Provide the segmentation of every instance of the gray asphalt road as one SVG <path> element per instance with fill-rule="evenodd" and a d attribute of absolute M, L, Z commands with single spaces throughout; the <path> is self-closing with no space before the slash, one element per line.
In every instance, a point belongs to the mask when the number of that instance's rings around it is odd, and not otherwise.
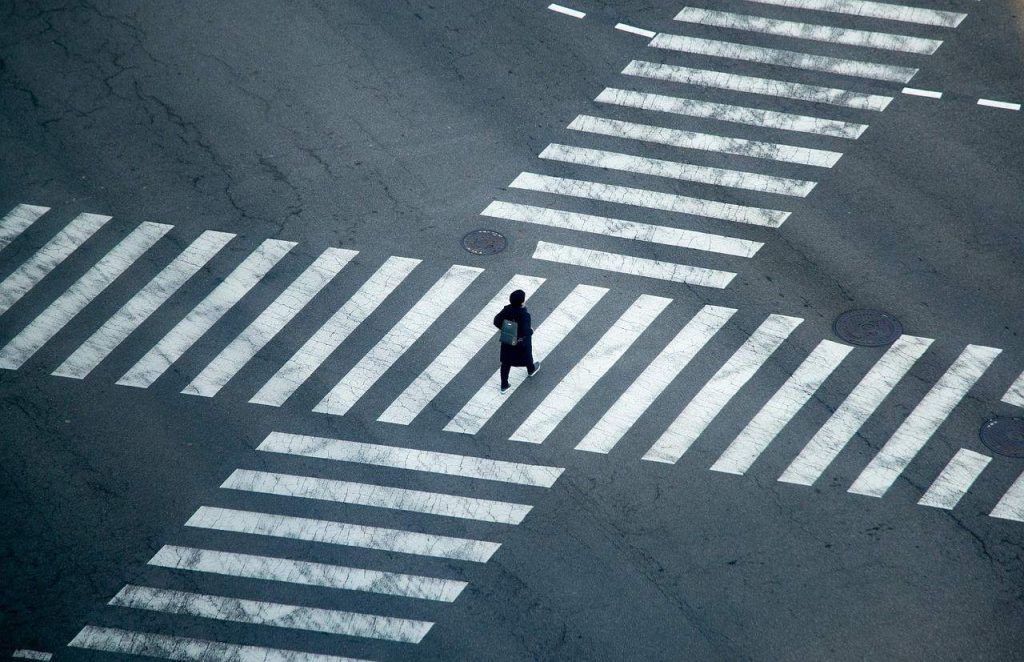
<path fill-rule="evenodd" d="M 672 20 L 684 3 L 576 2 L 580 20 L 529 2 L 0 3 L 0 216 L 22 203 L 50 208 L 0 250 L 0 360 L 24 359 L 0 372 L 0 490 L 6 527 L 0 539 L 0 655 L 31 650 L 84 661 L 132 653 L 177 659 L 319 659 L 306 654 L 374 659 L 797 660 L 1014 660 L 1022 646 L 1024 522 L 988 515 L 1024 469 L 1022 460 L 994 454 L 977 440 L 983 420 L 1022 413 L 1000 399 L 1024 368 L 1021 308 L 1024 112 L 976 105 L 978 98 L 1022 102 L 1021 8 L 1013 3 L 942 0 L 925 8 L 968 14 L 956 28 L 851 15 L 781 3 L 699 0 L 690 7 L 943 41 L 931 56 L 856 45 L 863 33 L 832 33 L 823 41 L 773 34 L 742 18 L 724 28 Z M 888 348 L 854 348 L 743 476 L 708 470 L 823 339 L 839 313 L 854 308 L 878 308 L 898 316 L 907 335 L 935 340 L 873 411 L 855 408 L 849 441 L 811 486 L 777 481 L 812 438 L 844 416 L 844 404 Z M 498 401 L 495 338 L 480 353 L 448 350 L 515 273 L 546 278 L 528 304 L 539 324 L 582 284 L 608 291 L 552 351 L 537 378 Z M 603 454 L 574 450 L 613 406 L 640 408 L 645 390 L 626 389 L 705 304 L 737 312 Z M 133 330 L 81 380 L 51 374 L 206 230 L 236 235 L 148 316 L 121 317 Z M 493 200 L 764 242 L 752 258 L 642 241 L 479 215 Z M 605 252 L 736 273 L 723 289 L 613 272 L 591 257 L 581 266 L 532 258 L 539 241 Z M 846 492 L 875 454 L 908 419 L 920 450 L 881 499 Z M 960 448 L 993 458 L 954 509 L 916 505 Z M 793 213 L 775 228 L 658 208 L 650 191 Z M 103 281 L 111 264 L 90 270 L 143 221 L 174 226 L 92 298 L 82 298 L 84 273 Z M 509 186 L 523 172 L 643 190 L 632 204 Z M 249 402 L 342 309 L 352 335 L 326 334 L 306 376 L 287 373 L 280 407 Z M 359 251 L 308 303 L 275 302 L 326 248 Z M 902 81 L 848 75 L 850 64 L 811 58 L 778 67 L 779 50 L 919 69 L 908 85 L 943 93 L 942 99 L 902 94 Z M 775 81 L 755 95 L 751 77 L 893 97 L 880 112 L 809 101 Z M 222 285 L 266 239 L 296 243 L 229 306 Z M 651 47 L 648 38 L 613 28 L 619 22 L 657 32 L 746 45 L 728 57 Z M 113 217 L 45 275 L 46 245 L 82 212 Z M 391 255 L 422 260 L 375 309 L 350 304 Z M 252 353 L 213 398 L 181 393 L 227 347 Z M 565 129 L 580 114 L 677 130 L 641 141 Z M 594 101 L 606 87 L 692 100 L 687 115 Z M 803 320 L 763 361 L 738 356 L 770 314 Z M 444 293 L 424 309 L 438 318 L 405 317 L 454 263 L 484 270 L 461 291 Z M 717 71 L 712 83 L 690 84 L 619 73 L 633 61 Z M 425 369 L 436 388 L 402 424 L 378 420 Z M 641 460 L 676 419 L 696 440 L 674 464 Z M 672 299 L 633 342 L 617 319 L 642 295 Z M 507 235 L 508 250 L 486 257 L 464 252 L 461 236 L 483 226 Z M 629 155 L 595 165 L 537 156 L 551 143 Z M 386 448 L 330 442 L 284 454 L 257 449 L 271 434 L 308 435 Z M 960 371 L 940 382 L 968 344 L 1002 350 L 969 381 Z M 156 346 L 169 359 L 145 389 L 116 384 Z M 264 345 L 233 341 L 270 308 L 282 326 Z M 803 148 L 789 162 L 773 159 L 722 136 Z M 550 485 L 526 484 L 475 458 L 520 463 L 516 471 L 559 478 Z M 353 406 L 343 414 L 312 411 L 340 380 Z M 474 435 L 453 433 L 476 396 L 490 416 Z M 553 422 L 541 445 L 511 441 L 539 416 Z M 765 192 L 779 177 L 818 183 L 804 196 Z M 821 134 L 822 121 L 868 126 L 857 139 Z M 712 136 L 697 149 L 656 143 L 682 131 Z M 815 130 L 769 127 L 761 111 L 789 114 Z M 964 396 L 945 411 L 926 394 L 960 387 Z M 235 470 L 307 477 L 305 484 L 270 475 L 257 489 Z M 827 169 L 800 160 L 823 150 L 843 155 Z M 539 326 L 536 347 L 553 345 L 557 330 Z M 183 342 L 180 320 L 207 331 Z M 735 387 L 737 394 L 715 410 L 714 396 Z M 688 163 L 683 172 L 637 158 Z"/>

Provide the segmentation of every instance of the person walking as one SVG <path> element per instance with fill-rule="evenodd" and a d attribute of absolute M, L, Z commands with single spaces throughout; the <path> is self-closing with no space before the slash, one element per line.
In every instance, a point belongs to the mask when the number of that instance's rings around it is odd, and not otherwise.
<path fill-rule="evenodd" d="M 509 303 L 494 318 L 494 325 L 501 331 L 500 372 L 500 389 L 503 394 L 510 389 L 509 378 L 511 367 L 526 367 L 528 377 L 533 377 L 539 369 L 540 363 L 535 363 L 532 354 L 532 330 L 530 314 L 525 306 L 526 294 L 523 290 L 515 290 L 510 294 Z"/>

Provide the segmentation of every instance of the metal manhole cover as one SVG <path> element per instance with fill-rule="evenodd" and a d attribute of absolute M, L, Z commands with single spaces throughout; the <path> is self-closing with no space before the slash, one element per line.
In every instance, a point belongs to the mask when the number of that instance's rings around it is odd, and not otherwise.
<path fill-rule="evenodd" d="M 876 347 L 891 344 L 903 333 L 902 325 L 894 316 L 882 311 L 867 309 L 859 309 L 845 312 L 836 318 L 833 327 L 834 334 L 845 341 L 855 345 Z"/>
<path fill-rule="evenodd" d="M 1013 457 L 1024 457 L 1024 418 L 997 417 L 989 420 L 984 423 L 979 431 L 979 435 L 983 443 L 994 452 L 1001 455 Z"/>
<path fill-rule="evenodd" d="M 498 253 L 504 250 L 507 245 L 507 241 L 504 235 L 494 231 L 488 230 L 475 230 L 464 236 L 462 242 L 463 247 L 469 252 L 478 255 L 490 255 Z"/>

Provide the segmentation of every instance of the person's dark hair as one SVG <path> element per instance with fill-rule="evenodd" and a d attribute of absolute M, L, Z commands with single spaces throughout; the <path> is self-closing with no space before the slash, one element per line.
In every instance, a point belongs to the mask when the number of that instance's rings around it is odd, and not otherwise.
<path fill-rule="evenodd" d="M 525 291 L 521 290 L 514 290 L 510 295 L 509 300 L 512 305 L 522 305 L 526 299 L 526 295 Z"/>

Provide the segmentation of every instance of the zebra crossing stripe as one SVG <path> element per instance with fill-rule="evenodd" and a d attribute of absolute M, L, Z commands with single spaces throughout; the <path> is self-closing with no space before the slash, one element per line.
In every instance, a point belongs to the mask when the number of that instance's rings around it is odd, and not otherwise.
<path fill-rule="evenodd" d="M 849 139 L 856 139 L 867 129 L 867 125 L 822 118 L 698 100 L 616 88 L 606 88 L 595 98 L 596 102 L 692 117 L 705 118 L 726 122 Z M 822 150 L 813 150 L 823 154 L 823 159 L 833 158 L 837 161 L 841 153 Z"/>
<path fill-rule="evenodd" d="M 374 593 L 434 601 L 453 602 L 468 584 L 462 581 L 373 570 L 280 558 L 176 546 L 163 546 L 150 561 L 149 565 L 174 569 L 295 584 Z"/>
<path fill-rule="evenodd" d="M 52 659 L 52 653 L 26 649 L 17 649 L 12 652 L 11 658 L 47 661 Z"/>
<path fill-rule="evenodd" d="M 204 506 L 199 508 L 185 524 L 190 527 L 307 541 L 327 544 L 397 552 L 415 555 L 486 563 L 499 547 L 499 543 L 331 521 Z"/>
<path fill-rule="evenodd" d="M 68 378 L 83 379 L 154 312 L 236 235 L 222 232 L 207 231 L 194 241 L 125 304 L 63 362 L 52 374 Z"/>
<path fill-rule="evenodd" d="M 1000 353 L 1000 349 L 969 344 L 949 369 L 934 385 L 860 474 L 848 491 L 866 496 L 881 497 L 895 481 Z"/>
<path fill-rule="evenodd" d="M 736 274 L 732 272 L 728 272 L 601 251 L 539 241 L 532 256 L 535 259 L 610 271 L 719 289 L 727 287 Z"/>
<path fill-rule="evenodd" d="M 1011 385 L 1004 394 L 1001 399 L 1002 402 L 1019 407 L 1024 407 L 1024 372 L 1022 372 Z"/>
<path fill-rule="evenodd" d="M 642 294 L 616 321 L 548 395 L 511 436 L 512 440 L 533 443 L 542 443 L 558 425 L 632 345 L 669 304 L 671 299 Z"/>
<path fill-rule="evenodd" d="M 961 13 L 913 7 L 862 0 L 749 0 L 758 3 L 799 9 L 837 13 L 888 20 L 952 28 L 957 27 L 967 15 Z"/>
<path fill-rule="evenodd" d="M 127 585 L 112 598 L 109 605 L 248 624 L 411 643 L 419 643 L 434 624 L 429 622 L 385 616 L 251 600 L 134 585 Z"/>
<path fill-rule="evenodd" d="M 739 475 L 743 475 L 776 437 L 852 350 L 852 347 L 823 339 L 809 355 L 725 450 L 710 468 L 715 471 Z"/>
<path fill-rule="evenodd" d="M 261 662 L 369 662 L 354 658 L 229 643 L 105 627 L 90 626 L 83 628 L 67 646 L 112 653 L 185 661 L 204 660 L 229 660 L 236 661 L 251 660 Z"/>
<path fill-rule="evenodd" d="M 887 33 L 849 29 L 832 26 L 785 21 L 749 15 L 687 7 L 676 15 L 675 20 L 685 22 L 717 27 L 756 32 L 786 37 L 927 55 L 933 54 L 942 42 L 937 40 Z"/>
<path fill-rule="evenodd" d="M 44 345 L 49 341 L 118 277 L 173 227 L 169 225 L 145 222 L 138 226 L 56 299 L 41 313 L 0 350 L 0 369 L 17 370 Z"/>
<path fill-rule="evenodd" d="M 272 406 L 281 406 L 349 336 L 404 281 L 421 261 L 416 259 L 391 256 L 330 319 L 322 325 L 284 365 L 260 389 L 248 402 Z"/>
<path fill-rule="evenodd" d="M 550 466 L 526 464 L 469 456 L 311 436 L 273 432 L 257 447 L 258 451 L 288 454 L 321 459 L 432 473 L 547 488 L 551 487 L 564 469 Z"/>
<path fill-rule="evenodd" d="M 770 315 L 702 388 L 643 457 L 644 460 L 671 463 L 677 462 L 722 410 L 803 320 L 798 318 L 781 315 Z"/>
<path fill-rule="evenodd" d="M 214 396 L 272 339 L 357 255 L 357 251 L 329 247 L 297 278 L 240 334 L 211 361 L 192 382 L 183 389 L 182 393 L 207 397 Z"/>
<path fill-rule="evenodd" d="M 337 415 L 344 415 L 441 315 L 483 271 L 481 268 L 453 265 L 403 317 L 335 386 L 314 408 L 315 412 Z"/>
<path fill-rule="evenodd" d="M 1006 519 L 1024 522 L 1024 473 L 1022 473 L 1014 482 L 1004 494 L 994 508 L 990 513 L 991 517 Z"/>
<path fill-rule="evenodd" d="M 2 250 L 19 236 L 37 220 L 50 209 L 46 207 L 24 204 L 19 204 L 2 218 L 0 218 L 0 250 Z"/>
<path fill-rule="evenodd" d="M 919 70 L 914 68 L 824 56 L 793 51 L 753 46 L 737 43 L 660 33 L 650 42 L 650 46 L 663 49 L 706 56 L 739 60 L 761 64 L 815 71 L 820 71 L 834 74 L 892 82 L 908 83 Z"/>
<path fill-rule="evenodd" d="M 147 388 L 155 381 L 208 331 L 225 314 L 252 289 L 281 258 L 297 244 L 293 242 L 267 239 L 240 264 L 201 302 L 196 306 L 131 368 L 117 381 L 118 385 Z"/>
<path fill-rule="evenodd" d="M 546 279 L 516 274 L 498 293 L 448 345 L 431 363 L 389 406 L 377 420 L 381 422 L 408 425 L 473 358 L 497 332 L 492 323 L 493 316 L 506 303 L 510 292 L 523 289 L 528 299 Z"/>
<path fill-rule="evenodd" d="M 6 312 L 40 281 L 109 221 L 112 217 L 94 214 L 80 214 L 3 280 L 0 284 L 0 316 Z"/>
<path fill-rule="evenodd" d="M 606 288 L 578 285 L 555 309 L 536 330 L 535 361 L 542 361 L 569 333 L 607 292 Z M 445 427 L 444 431 L 471 434 L 477 433 L 504 402 L 526 379 L 525 370 L 511 372 L 509 379 L 510 388 L 508 393 L 502 394 L 499 389 L 499 371 L 495 371 L 492 377 L 478 390 Z"/>
<path fill-rule="evenodd" d="M 965 449 L 960 449 L 944 468 L 917 503 L 921 505 L 950 510 L 954 508 L 993 458 Z"/>
<path fill-rule="evenodd" d="M 723 72 L 641 61 L 632 61 L 621 73 L 628 75 L 705 87 L 840 106 L 864 110 L 883 111 L 891 101 L 893 97 L 855 92 L 849 90 L 740 75 Z"/>
<path fill-rule="evenodd" d="M 821 167 L 831 168 L 843 154 L 837 152 L 720 136 L 584 115 L 579 115 L 566 127 L 572 130 L 691 149 Z"/>
<path fill-rule="evenodd" d="M 304 476 L 239 469 L 233 472 L 221 486 L 221 488 L 291 497 L 312 499 L 481 521 L 516 525 L 522 522 L 531 509 L 529 505 L 399 488 L 380 485 L 333 480 Z"/>
<path fill-rule="evenodd" d="M 779 481 L 810 486 L 815 482 L 901 379 L 932 343 L 932 339 L 904 335 L 898 338 L 858 384 L 780 476 Z"/>
<path fill-rule="evenodd" d="M 612 449 L 659 396 L 732 316 L 737 310 L 716 306 L 704 306 L 669 343 L 607 411 L 575 448 L 579 450 L 606 454 Z"/>

